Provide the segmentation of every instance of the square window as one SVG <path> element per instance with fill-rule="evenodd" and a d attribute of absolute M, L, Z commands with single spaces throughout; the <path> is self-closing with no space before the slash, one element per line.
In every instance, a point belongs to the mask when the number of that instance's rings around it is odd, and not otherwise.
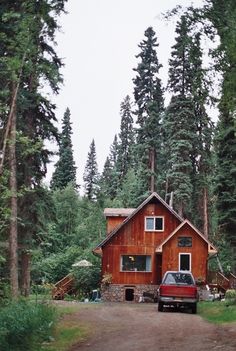
<path fill-rule="evenodd" d="M 154 216 L 156 217 L 145 217 L 145 231 L 163 231 L 164 229 L 164 217 L 158 216 Z"/>

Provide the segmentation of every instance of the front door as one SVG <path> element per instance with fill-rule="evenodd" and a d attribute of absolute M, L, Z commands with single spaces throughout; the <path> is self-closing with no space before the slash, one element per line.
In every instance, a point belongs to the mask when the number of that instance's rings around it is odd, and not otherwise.
<path fill-rule="evenodd" d="M 189 253 L 179 253 L 179 270 L 184 271 L 191 271 L 191 254 Z"/>

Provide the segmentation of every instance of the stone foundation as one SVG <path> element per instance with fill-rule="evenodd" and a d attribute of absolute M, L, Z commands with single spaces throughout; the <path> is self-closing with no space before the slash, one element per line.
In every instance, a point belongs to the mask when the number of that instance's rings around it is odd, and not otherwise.
<path fill-rule="evenodd" d="M 101 295 L 102 301 L 117 302 L 126 302 L 124 301 L 140 302 L 145 301 L 146 298 L 148 300 L 148 294 L 152 295 L 156 297 L 157 293 L 158 285 L 135 285 L 111 284 L 107 285 L 103 284 L 101 287 Z M 146 296 L 147 297 L 143 299 L 143 295 Z M 130 298 L 132 298 L 133 296 L 133 300 L 129 299 Z"/>

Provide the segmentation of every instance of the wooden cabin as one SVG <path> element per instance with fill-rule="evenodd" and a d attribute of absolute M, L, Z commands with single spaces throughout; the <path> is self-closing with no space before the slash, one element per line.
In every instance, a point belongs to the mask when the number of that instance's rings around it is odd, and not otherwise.
<path fill-rule="evenodd" d="M 137 209 L 105 209 L 104 212 L 107 222 L 107 233 L 106 238 L 92 251 L 102 257 L 102 271 L 103 283 L 101 289 L 102 295 L 102 299 L 106 301 L 138 301 L 140 297 L 146 292 L 155 294 L 163 276 L 167 270 L 182 270 L 191 271 L 196 279 L 202 280 L 206 280 L 207 276 L 207 264 L 209 256 L 217 253 L 216 249 L 201 232 L 198 231 L 189 221 L 182 218 L 156 193 L 152 193 Z"/>

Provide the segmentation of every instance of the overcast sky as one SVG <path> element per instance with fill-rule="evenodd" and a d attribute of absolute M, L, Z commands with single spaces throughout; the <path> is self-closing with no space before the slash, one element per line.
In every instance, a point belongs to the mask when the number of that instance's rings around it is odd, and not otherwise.
<path fill-rule="evenodd" d="M 55 99 L 57 106 L 57 117 L 60 122 L 67 106 L 70 110 L 73 132 L 72 140 L 75 160 L 77 168 L 77 176 L 79 184 L 81 184 L 90 144 L 94 138 L 95 142 L 99 172 L 102 172 L 105 160 L 109 153 L 109 148 L 120 129 L 120 104 L 128 93 L 133 99 L 133 83 L 134 73 L 133 68 L 137 67 L 138 62 L 135 56 L 140 52 L 138 45 L 144 38 L 144 32 L 150 25 L 155 30 L 159 45 L 157 51 L 159 62 L 164 66 L 160 71 L 160 76 L 165 87 L 167 81 L 168 63 L 171 47 L 174 43 L 175 31 L 175 22 L 167 23 L 161 17 L 161 13 L 171 9 L 178 4 L 186 6 L 193 4 L 197 6 L 202 4 L 203 0 L 68 0 L 66 7 L 68 13 L 60 18 L 61 32 L 57 36 L 57 53 L 63 60 L 65 66 L 62 70 L 64 84 L 59 94 Z M 53 169 L 51 164 L 48 174 L 47 181 L 50 179 Z"/>

